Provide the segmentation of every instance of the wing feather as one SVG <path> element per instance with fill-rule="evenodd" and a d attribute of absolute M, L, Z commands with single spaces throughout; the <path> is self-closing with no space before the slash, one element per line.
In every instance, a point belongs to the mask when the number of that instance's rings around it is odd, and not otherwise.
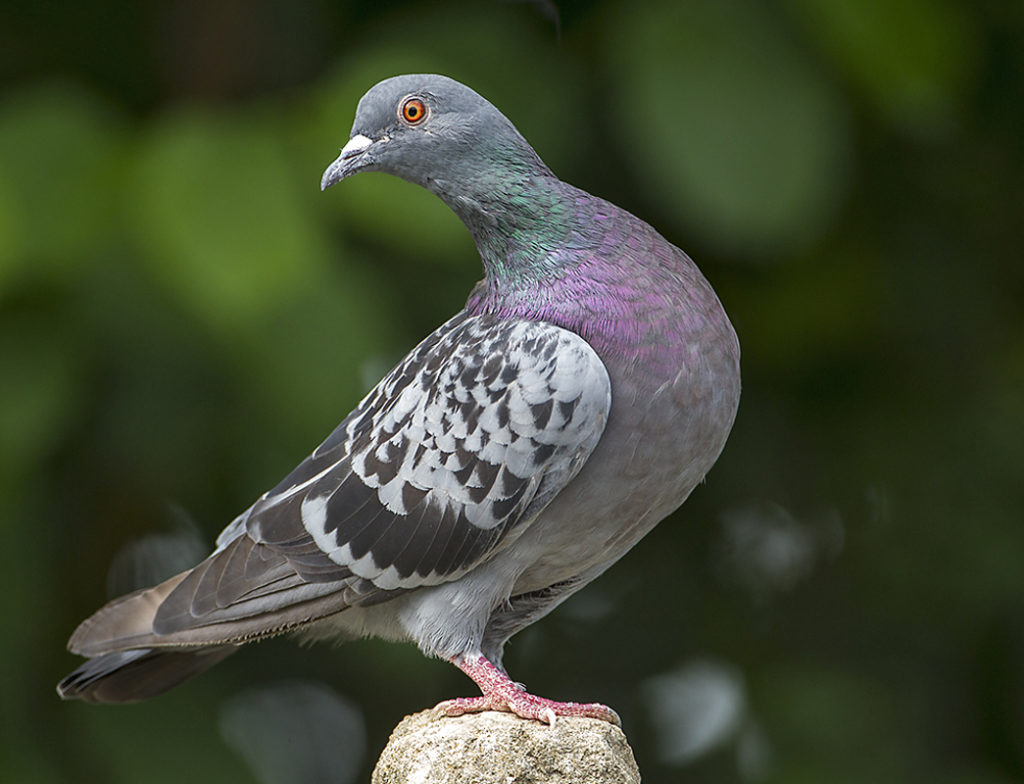
<path fill-rule="evenodd" d="M 171 639 L 228 639 L 236 626 L 249 636 L 268 633 L 358 604 L 372 604 L 417 587 L 456 579 L 515 539 L 577 473 L 602 435 L 610 404 L 610 384 L 605 368 L 592 348 L 579 336 L 551 324 L 462 313 L 434 332 L 372 390 L 358 407 L 303 463 L 224 530 L 213 555 L 177 583 L 155 613 L 153 632 Z"/>

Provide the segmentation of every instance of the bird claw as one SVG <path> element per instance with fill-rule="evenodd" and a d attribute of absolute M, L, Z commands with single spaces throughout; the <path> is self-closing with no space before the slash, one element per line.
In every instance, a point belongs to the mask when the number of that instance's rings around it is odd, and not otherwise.
<path fill-rule="evenodd" d="M 558 717 L 588 717 L 606 721 L 620 727 L 621 720 L 615 711 L 600 703 L 559 702 L 528 693 L 522 684 L 514 682 L 482 656 L 457 658 L 454 663 L 475 681 L 483 693 L 480 697 L 450 699 L 439 703 L 433 710 L 440 715 L 455 716 L 490 710 L 510 712 L 524 719 L 540 721 L 553 727 Z"/>
<path fill-rule="evenodd" d="M 437 704 L 432 710 L 437 715 L 451 717 L 487 711 L 498 711 L 511 713 L 523 719 L 539 721 L 552 727 L 556 724 L 558 717 L 588 717 L 606 721 L 617 726 L 621 726 L 621 720 L 616 712 L 609 707 L 598 703 L 590 703 L 558 702 L 524 692 L 518 692 L 517 696 L 510 699 L 504 699 L 493 694 L 479 697 L 449 699 Z"/>

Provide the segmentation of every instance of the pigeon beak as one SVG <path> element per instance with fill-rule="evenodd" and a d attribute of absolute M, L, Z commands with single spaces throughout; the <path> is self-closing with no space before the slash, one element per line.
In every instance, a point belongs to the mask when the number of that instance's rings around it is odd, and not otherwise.
<path fill-rule="evenodd" d="M 361 134 L 355 134 L 342 149 L 337 159 L 326 168 L 321 180 L 321 190 L 325 190 L 345 178 L 355 173 L 365 166 L 367 162 L 363 159 L 363 155 L 370 146 L 385 139 L 375 140 Z"/>

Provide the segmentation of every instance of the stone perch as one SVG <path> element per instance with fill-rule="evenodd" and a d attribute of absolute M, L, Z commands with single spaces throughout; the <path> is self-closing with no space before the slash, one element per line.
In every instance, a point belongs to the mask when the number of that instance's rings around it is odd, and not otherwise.
<path fill-rule="evenodd" d="M 492 711 L 455 717 L 442 717 L 430 709 L 407 717 L 396 727 L 373 772 L 371 784 L 570 784 L 640 784 L 640 773 L 622 729 L 606 721 L 579 717 L 559 717 L 553 727 L 540 722 L 524 720 L 509 713 Z"/>

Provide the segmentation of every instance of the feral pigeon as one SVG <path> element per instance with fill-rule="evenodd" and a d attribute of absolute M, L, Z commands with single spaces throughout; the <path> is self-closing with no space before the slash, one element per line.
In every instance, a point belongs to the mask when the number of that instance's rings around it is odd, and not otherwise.
<path fill-rule="evenodd" d="M 427 655 L 449 660 L 476 682 L 483 696 L 443 701 L 436 709 L 447 716 L 493 708 L 552 723 L 559 714 L 618 719 L 605 705 L 557 702 L 533 695 L 509 678 L 501 659 L 507 640 L 596 578 L 685 500 L 717 459 L 733 423 L 740 391 L 738 339 L 714 291 L 689 257 L 635 215 L 559 180 L 505 116 L 472 89 L 441 75 L 405 75 L 378 82 L 359 102 L 349 140 L 321 178 L 323 190 L 360 171 L 386 172 L 422 186 L 440 197 L 464 222 L 478 248 L 485 273 L 462 309 L 410 352 L 299 466 L 227 526 L 204 562 L 160 584 L 114 600 L 78 626 L 68 649 L 90 659 L 58 685 L 61 697 L 124 703 L 155 696 L 228 656 L 244 643 L 291 631 L 310 638 L 348 639 L 364 636 L 414 642 Z"/>

